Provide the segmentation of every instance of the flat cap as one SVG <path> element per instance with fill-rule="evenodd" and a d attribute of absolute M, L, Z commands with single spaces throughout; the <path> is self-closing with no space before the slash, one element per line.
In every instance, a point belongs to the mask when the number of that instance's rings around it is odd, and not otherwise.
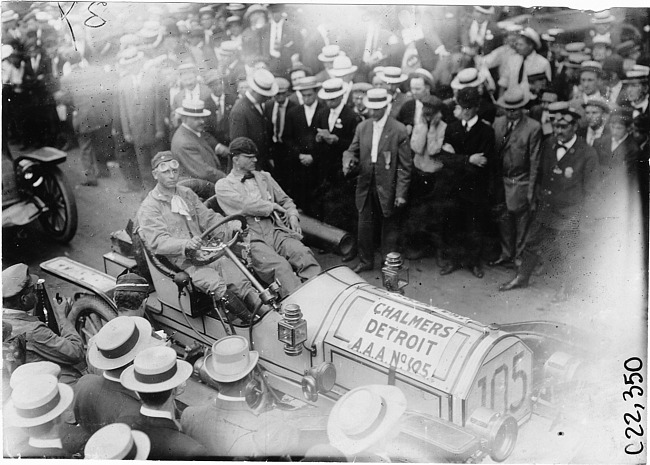
<path fill-rule="evenodd" d="M 29 274 L 29 269 L 27 265 L 23 263 L 20 263 L 9 267 L 2 272 L 2 287 L 3 299 L 16 296 L 30 285 L 36 283 L 39 279 L 37 275 Z"/>
<path fill-rule="evenodd" d="M 152 170 L 157 168 L 157 166 L 161 163 L 166 161 L 170 161 L 175 159 L 171 151 L 161 151 L 156 154 L 153 158 L 151 162 L 151 164 Z"/>

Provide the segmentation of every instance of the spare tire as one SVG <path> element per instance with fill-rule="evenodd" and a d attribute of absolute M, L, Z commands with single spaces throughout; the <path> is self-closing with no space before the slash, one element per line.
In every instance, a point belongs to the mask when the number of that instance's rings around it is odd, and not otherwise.
<path fill-rule="evenodd" d="M 101 328 L 107 322 L 118 316 L 114 309 L 102 299 L 93 295 L 84 295 L 77 299 L 74 303 L 68 315 L 68 320 L 72 323 L 84 342 L 84 346 L 87 347 L 89 341 Z"/>

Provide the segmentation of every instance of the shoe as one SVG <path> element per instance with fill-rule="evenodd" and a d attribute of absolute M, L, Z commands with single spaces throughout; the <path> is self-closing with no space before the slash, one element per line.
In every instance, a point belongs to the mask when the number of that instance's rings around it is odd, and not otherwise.
<path fill-rule="evenodd" d="M 423 257 L 424 255 L 424 250 L 420 249 L 407 249 L 404 254 L 405 258 L 409 260 L 417 260 Z"/>
<path fill-rule="evenodd" d="M 345 263 L 348 262 L 352 261 L 357 255 L 356 253 L 350 253 L 346 255 L 344 255 L 341 259 L 341 261 Z"/>
<path fill-rule="evenodd" d="M 501 266 L 512 265 L 513 263 L 511 259 L 509 258 L 504 257 L 500 257 L 496 260 L 488 262 L 489 267 Z"/>
<path fill-rule="evenodd" d="M 514 279 L 507 283 L 503 284 L 499 287 L 499 291 L 507 291 L 518 288 L 524 288 L 528 286 L 528 279 L 526 279 L 520 275 L 516 275 Z"/>
<path fill-rule="evenodd" d="M 440 275 L 443 276 L 447 275 L 461 268 L 460 264 L 450 263 L 446 265 L 440 270 Z"/>
<path fill-rule="evenodd" d="M 87 180 L 79 184 L 82 186 L 94 187 L 98 186 L 98 181 L 96 180 Z"/>
<path fill-rule="evenodd" d="M 374 268 L 372 264 L 369 264 L 361 262 L 353 268 L 354 273 L 358 273 L 366 271 L 370 271 Z"/>
<path fill-rule="evenodd" d="M 471 269 L 472 274 L 477 278 L 481 279 L 484 275 L 484 273 L 481 267 L 477 265 L 478 266 L 473 266 Z"/>

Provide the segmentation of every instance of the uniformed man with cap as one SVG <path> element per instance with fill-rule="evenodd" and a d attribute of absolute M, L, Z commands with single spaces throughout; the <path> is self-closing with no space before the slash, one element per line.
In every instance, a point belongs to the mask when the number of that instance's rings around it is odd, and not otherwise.
<path fill-rule="evenodd" d="M 84 355 L 82 339 L 66 316 L 66 306 L 71 304 L 67 302 L 60 304 L 52 301 L 52 307 L 55 314 L 61 336 L 57 335 L 44 323 L 32 314 L 38 300 L 35 288 L 38 276 L 29 274 L 29 270 L 27 265 L 21 263 L 9 267 L 2 272 L 3 303 L 3 322 L 9 323 L 12 327 L 10 338 L 24 334 L 26 341 L 26 363 L 47 360 L 54 362 L 60 365 L 62 369 L 62 381 L 67 384 L 73 384 L 82 374 L 73 366 L 83 361 Z"/>
<path fill-rule="evenodd" d="M 242 299 L 252 312 L 261 303 L 259 297 L 247 279 L 229 258 L 222 257 L 206 265 L 196 265 L 190 259 L 191 252 L 200 249 L 203 242 L 199 236 L 211 226 L 220 220 L 222 216 L 207 208 L 190 188 L 178 185 L 180 163 L 168 150 L 157 154 L 152 161 L 152 172 L 157 184 L 144 200 L 139 208 L 137 216 L 141 235 L 146 245 L 156 254 L 164 255 L 174 264 L 189 274 L 195 287 L 205 292 L 214 292 L 215 298 Z M 219 227 L 213 234 L 230 239 L 234 227 L 232 223 Z"/>
<path fill-rule="evenodd" d="M 517 288 L 527 287 L 532 272 L 539 260 L 543 258 L 545 262 L 554 264 L 558 275 L 563 279 L 555 296 L 556 301 L 566 300 L 576 277 L 566 273 L 572 265 L 569 261 L 573 259 L 581 224 L 594 216 L 594 204 L 599 182 L 599 165 L 597 152 L 576 134 L 580 114 L 566 102 L 557 102 L 549 105 L 549 110 L 553 115 L 553 127 L 555 136 L 544 141 L 540 154 L 540 162 L 537 178 L 537 209 L 522 256 L 522 262 L 514 279 L 502 285 L 499 289 L 505 291 Z"/>
<path fill-rule="evenodd" d="M 182 394 L 186 382 L 192 374 L 192 365 L 185 361 L 177 359 L 177 354 L 172 348 L 159 346 L 143 350 L 136 356 L 134 362 L 121 373 L 120 381 L 124 388 L 137 393 L 141 400 L 141 405 L 138 415 L 123 415 L 115 421 L 119 423 L 125 423 L 133 429 L 144 432 L 151 441 L 150 459 L 154 460 L 189 459 L 206 457 L 207 452 L 205 447 L 181 431 L 175 416 L 176 409 L 174 403 L 176 396 Z"/>

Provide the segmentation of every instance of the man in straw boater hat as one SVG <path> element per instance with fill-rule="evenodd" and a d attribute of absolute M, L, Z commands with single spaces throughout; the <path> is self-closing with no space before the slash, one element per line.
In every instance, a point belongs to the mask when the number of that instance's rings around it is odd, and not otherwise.
<path fill-rule="evenodd" d="M 245 93 L 244 97 L 237 100 L 232 109 L 230 116 L 230 141 L 234 140 L 239 137 L 248 137 L 254 142 L 259 153 L 257 169 L 272 172 L 273 166 L 270 156 L 270 148 L 272 140 L 269 123 L 264 115 L 263 104 L 274 96 L 278 91 L 278 85 L 272 73 L 264 69 L 256 69 L 247 79 L 249 88 Z"/>
<path fill-rule="evenodd" d="M 405 395 L 398 387 L 389 385 L 369 385 L 352 389 L 338 400 L 332 409 L 327 424 L 327 432 L 331 446 L 341 451 L 349 461 L 391 462 L 389 455 L 391 441 L 395 440 L 400 432 L 399 422 L 407 407 L 407 401 Z"/>
<path fill-rule="evenodd" d="M 182 432 L 175 416 L 175 398 L 183 392 L 185 383 L 192 374 L 193 369 L 191 364 L 182 360 L 178 360 L 176 352 L 170 347 L 159 346 L 145 349 L 136 356 L 133 364 L 125 369 L 120 376 L 120 382 L 126 389 L 136 392 L 142 401 L 139 414 L 119 417 L 115 422 L 128 424 L 132 429 L 144 432 L 151 441 L 150 459 L 154 460 L 189 459 L 206 457 L 207 451 L 204 446 Z"/>
<path fill-rule="evenodd" d="M 607 101 L 596 98 L 587 100 L 583 105 L 587 125 L 580 127 L 576 134 L 580 137 L 584 137 L 589 146 L 594 146 L 594 141 L 599 138 L 607 136 L 609 132 L 609 128 L 607 124 L 608 117 L 610 113 L 610 107 Z"/>
<path fill-rule="evenodd" d="M 486 77 L 485 73 L 481 73 L 477 68 L 465 68 L 457 73 L 450 84 L 455 97 L 461 89 L 472 87 L 477 89 L 480 96 L 478 112 L 479 119 L 484 120 L 491 124 L 494 120 L 496 116 L 497 108 L 486 86 Z M 461 109 L 454 98 L 445 101 L 445 104 L 450 107 L 457 119 L 460 119 L 460 113 Z"/>
<path fill-rule="evenodd" d="M 209 133 L 205 131 L 206 125 L 206 119 L 212 115 L 211 111 L 206 109 L 204 100 L 183 100 L 181 107 L 176 108 L 175 112 L 180 118 L 181 124 L 175 132 L 171 142 L 171 151 L 180 164 L 179 178 L 187 178 L 200 179 L 214 183 L 226 176 L 218 158 L 228 155 L 228 149 L 225 145 L 220 143 Z"/>
<path fill-rule="evenodd" d="M 129 175 L 142 183 L 142 188 L 149 190 L 154 187 L 155 183 L 150 170 L 151 159 L 160 150 L 166 132 L 165 121 L 167 115 L 163 105 L 159 103 L 157 84 L 154 77 L 142 70 L 142 61 L 144 54 L 133 46 L 124 51 L 119 64 L 124 73 L 118 84 L 117 95 L 119 106 L 119 123 L 125 142 L 134 146 L 137 163 L 137 171 Z"/>
<path fill-rule="evenodd" d="M 396 118 L 401 108 L 409 99 L 407 95 L 401 91 L 400 86 L 408 79 L 408 75 L 402 72 L 401 68 L 391 66 L 387 66 L 382 68 L 378 75 L 383 83 L 388 92 L 391 97 L 389 113 L 391 117 Z"/>
<path fill-rule="evenodd" d="M 59 365 L 62 369 L 62 381 L 67 384 L 74 384 L 82 374 L 74 366 L 83 361 L 84 353 L 83 342 L 73 325 L 66 317 L 66 307 L 71 304 L 66 301 L 60 305 L 52 301 L 53 310 L 59 327 L 60 335 L 55 334 L 47 325 L 31 314 L 37 303 L 38 299 L 35 287 L 39 277 L 30 273 L 27 265 L 20 263 L 9 267 L 2 271 L 3 323 L 10 324 L 12 329 L 8 339 L 24 334 L 26 344 L 25 363 L 40 361 L 50 361 Z"/>
<path fill-rule="evenodd" d="M 74 394 L 70 386 L 58 382 L 56 377 L 50 374 L 38 374 L 25 377 L 15 386 L 11 398 L 4 407 L 3 416 L 6 426 L 20 428 L 26 433 L 20 440 L 9 443 L 5 442 L 4 453 L 6 457 L 19 458 L 72 458 L 84 441 L 86 437 L 80 429 L 67 428 L 62 419 L 62 415 L 72 403 Z"/>
<path fill-rule="evenodd" d="M 341 170 L 343 153 L 349 146 L 353 139 L 355 131 L 360 119 L 355 113 L 351 105 L 346 103 L 347 93 L 352 84 L 346 82 L 339 78 L 333 78 L 324 82 L 317 96 L 326 103 L 327 110 L 319 113 L 315 116 L 316 136 L 316 148 L 320 164 L 318 172 L 317 217 L 326 223 L 352 232 L 356 230 L 357 223 L 356 212 L 354 205 L 354 182 L 344 178 Z M 350 261 L 354 256 L 354 251 L 344 257 L 344 261 Z"/>
<path fill-rule="evenodd" d="M 650 100 L 649 96 L 650 78 L 650 67 L 641 65 L 636 65 L 626 72 L 626 77 L 623 81 L 624 87 L 625 100 L 624 104 L 631 106 L 633 111 L 633 118 L 635 119 L 642 115 L 650 116 Z"/>
<path fill-rule="evenodd" d="M 345 91 L 343 95 L 343 101 L 346 106 L 351 104 L 349 97 L 354 78 L 358 69 L 358 65 L 353 65 L 349 57 L 342 55 L 334 59 L 332 68 L 328 71 L 332 78 L 340 78 L 344 84 L 343 86 Z"/>
<path fill-rule="evenodd" d="M 120 376 L 126 367 L 130 366 L 138 353 L 154 344 L 151 334 L 152 329 L 150 323 L 145 318 L 134 316 L 119 316 L 106 323 L 89 342 L 87 364 L 102 374 L 85 374 L 77 383 L 74 407 L 75 416 L 83 428 L 90 434 L 107 425 L 116 421 L 120 416 L 138 414 L 140 407 L 140 403 L 137 395 L 120 384 Z"/>
<path fill-rule="evenodd" d="M 498 184 L 497 190 L 498 194 L 497 200 L 499 213 L 498 222 L 501 245 L 501 254 L 496 260 L 489 262 L 489 266 L 510 265 L 518 261 L 525 245 L 526 235 L 531 213 L 531 206 L 534 201 L 534 193 L 542 134 L 541 124 L 525 114 L 524 109 L 528 103 L 528 97 L 519 87 L 505 92 L 496 103 L 504 110 L 505 115 L 496 118 L 494 125 L 496 162 L 500 163 L 499 170 L 501 179 L 494 179 Z"/>
<path fill-rule="evenodd" d="M 505 74 L 500 77 L 498 84 L 502 91 L 515 86 L 523 86 L 525 92 L 528 88 L 528 75 L 540 73 L 545 73 L 548 81 L 550 82 L 552 78 L 551 73 L 551 66 L 548 60 L 537 52 L 541 47 L 541 39 L 538 33 L 529 26 L 519 31 L 519 36 L 515 43 L 515 49 L 517 53 L 508 60 Z"/>
<path fill-rule="evenodd" d="M 132 430 L 128 425 L 121 423 L 115 423 L 103 427 L 90 437 L 84 448 L 84 458 L 91 460 L 146 460 L 149 454 L 151 447 L 151 443 L 147 435 L 140 431 Z"/>
<path fill-rule="evenodd" d="M 375 224 L 379 222 L 381 229 L 381 246 L 382 256 L 397 249 L 400 209 L 406 205 L 411 175 L 412 161 L 408 135 L 405 126 L 390 116 L 387 108 L 392 98 L 385 88 L 376 88 L 368 90 L 363 104 L 369 109 L 370 118 L 364 121 L 357 126 L 352 143 L 343 154 L 343 172 L 347 175 L 358 174 L 355 198 L 357 210 L 359 214 L 358 227 L 358 248 L 360 263 L 354 268 L 354 272 L 368 271 L 374 268 L 375 243 L 374 238 Z"/>
<path fill-rule="evenodd" d="M 441 182 L 448 183 L 446 192 L 449 202 L 444 214 L 449 216 L 449 225 L 444 228 L 442 236 L 443 253 L 450 260 L 440 271 L 440 275 L 447 275 L 462 267 L 467 267 L 474 276 L 480 279 L 484 276 L 481 261 L 485 228 L 490 205 L 494 200 L 493 184 L 498 170 L 494 150 L 494 131 L 490 125 L 479 119 L 478 112 L 480 96 L 476 87 L 466 87 L 458 91 L 456 98 L 460 111 L 460 119 L 450 123 L 447 127 L 442 149 L 438 158 L 443 165 L 440 175 Z"/>
<path fill-rule="evenodd" d="M 341 50 L 340 46 L 335 44 L 324 45 L 321 51 L 318 55 L 318 60 L 322 63 L 323 69 L 321 70 L 315 75 L 317 82 L 323 82 L 328 79 L 332 77 L 329 72 L 333 67 L 334 61 L 337 57 L 346 55 Z"/>
<path fill-rule="evenodd" d="M 271 282 L 276 279 L 281 283 L 281 296 L 289 295 L 303 282 L 320 273 L 321 269 L 311 250 L 301 242 L 302 236 L 298 211 L 294 202 L 282 189 L 268 172 L 255 170 L 257 149 L 250 139 L 241 137 L 232 141 L 229 148 L 233 168 L 229 175 L 216 183 L 215 192 L 219 203 L 226 215 L 242 214 L 246 216 L 250 238 L 250 255 L 253 267 L 264 281 Z"/>
<path fill-rule="evenodd" d="M 309 215 L 315 216 L 313 197 L 319 168 L 316 150 L 316 115 L 326 110 L 325 105 L 317 99 L 318 90 L 321 86 L 314 76 L 308 76 L 299 80 L 293 88 L 302 95 L 303 104 L 287 111 L 284 135 L 283 139 L 288 147 L 288 155 L 291 162 L 291 168 L 294 180 L 288 193 L 296 203 L 297 207 Z"/>
<path fill-rule="evenodd" d="M 602 66 L 599 62 L 592 60 L 586 60 L 581 63 L 579 76 L 580 82 L 579 87 L 574 92 L 572 97 L 569 101 L 569 105 L 573 108 L 580 114 L 581 118 L 579 122 L 579 128 L 583 128 L 588 125 L 588 121 L 585 117 L 585 109 L 584 105 L 590 100 L 605 100 L 600 91 L 602 87 Z"/>
<path fill-rule="evenodd" d="M 528 233 L 528 238 L 522 254 L 522 262 L 518 268 L 516 276 L 510 281 L 500 286 L 499 291 L 507 291 L 513 289 L 527 287 L 533 270 L 542 257 L 547 264 L 553 264 L 561 280 L 554 301 L 566 300 L 576 277 L 569 273 L 571 267 L 570 258 L 574 256 L 574 252 L 577 245 L 580 225 L 588 218 L 594 218 L 596 195 L 599 183 L 598 158 L 596 151 L 576 135 L 580 114 L 566 102 L 556 102 L 548 106 L 553 118 L 554 136 L 544 141 L 540 153 L 540 165 L 538 169 L 536 211 Z"/>
<path fill-rule="evenodd" d="M 243 336 L 227 336 L 216 341 L 205 361 L 205 369 L 210 378 L 219 385 L 217 397 L 207 405 L 193 406 L 186 408 L 181 417 L 181 425 L 184 432 L 205 445 L 211 458 L 264 458 L 294 455 L 298 445 L 299 434 L 295 426 L 304 418 L 307 422 L 314 412 L 296 412 L 286 413 L 276 408 L 258 415 L 247 404 L 245 395 L 246 387 L 256 376 L 254 371 L 259 359 L 259 352 L 249 349 L 248 341 Z"/>
<path fill-rule="evenodd" d="M 200 236 L 223 217 L 207 207 L 190 188 L 178 185 L 180 164 L 169 150 L 157 154 L 152 161 L 152 171 L 157 184 L 144 200 L 139 209 L 137 215 L 140 232 L 143 240 L 153 253 L 163 255 L 175 265 L 189 274 L 195 287 L 202 291 L 213 295 L 214 300 L 222 299 L 231 302 L 236 302 L 241 311 L 241 298 L 251 311 L 261 304 L 259 296 L 253 289 L 250 282 L 230 259 L 224 256 L 208 264 L 196 264 L 190 257 L 193 251 L 199 250 L 203 243 Z M 231 223 L 223 225 L 213 232 L 213 236 L 230 238 L 236 228 Z"/>

